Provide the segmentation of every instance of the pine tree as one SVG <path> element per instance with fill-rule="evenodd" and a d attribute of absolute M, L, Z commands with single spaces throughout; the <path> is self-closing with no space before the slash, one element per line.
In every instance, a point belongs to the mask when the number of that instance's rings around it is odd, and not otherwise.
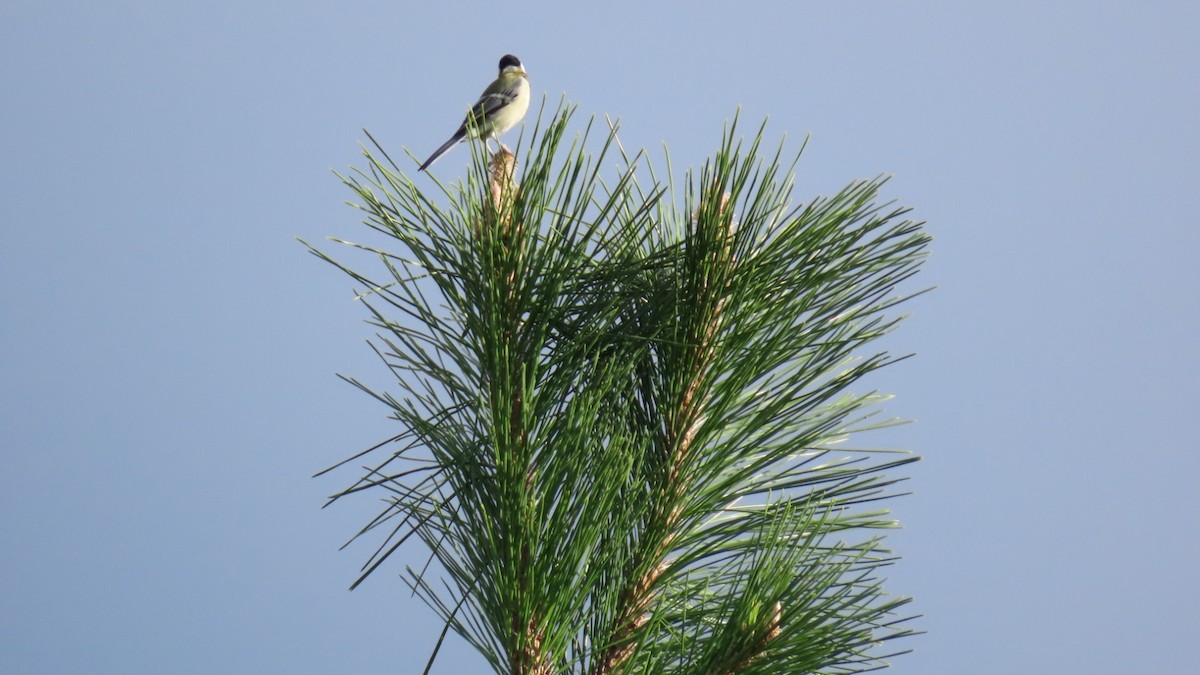
<path fill-rule="evenodd" d="M 883 643 L 911 633 L 898 610 L 909 600 L 884 593 L 879 570 L 893 561 L 879 531 L 896 526 L 878 501 L 894 495 L 895 469 L 918 459 L 910 454 L 843 448 L 848 436 L 895 423 L 876 419 L 880 394 L 853 392 L 861 377 L 898 359 L 866 347 L 896 325 L 897 286 L 917 271 L 930 240 L 905 209 L 876 203 L 883 178 L 853 182 L 836 194 L 793 205 L 793 168 L 779 151 L 763 153 L 763 128 L 749 141 L 737 137 L 737 119 L 727 126 L 715 156 L 680 184 L 655 172 L 643 154 L 627 156 L 611 128 L 595 135 L 591 123 L 568 143 L 569 107 L 537 121 L 514 155 L 504 151 L 487 160 L 478 146 L 467 178 L 427 195 L 377 145 L 364 151 L 367 168 L 344 176 L 369 227 L 386 236 L 390 249 L 353 244 L 381 264 L 372 277 L 309 247 L 355 279 L 378 335 L 372 346 L 395 376 L 395 394 L 355 384 L 388 407 L 401 428 L 396 436 L 346 461 L 375 456 L 362 478 L 330 499 L 366 492 L 385 496 L 385 508 L 356 535 L 373 535 L 378 543 L 355 587 L 405 544 L 426 546 L 430 564 L 405 571 L 404 579 L 446 624 L 482 654 L 496 673 L 515 675 L 650 673 L 840 673 L 876 669 L 894 652 Z"/>

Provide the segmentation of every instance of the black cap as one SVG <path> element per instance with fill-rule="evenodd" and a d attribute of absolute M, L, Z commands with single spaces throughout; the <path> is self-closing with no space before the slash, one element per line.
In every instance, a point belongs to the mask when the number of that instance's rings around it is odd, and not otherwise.
<path fill-rule="evenodd" d="M 515 55 L 507 54 L 500 59 L 499 68 L 502 72 L 505 68 L 512 67 L 522 68 L 522 65 L 520 61 Z"/>

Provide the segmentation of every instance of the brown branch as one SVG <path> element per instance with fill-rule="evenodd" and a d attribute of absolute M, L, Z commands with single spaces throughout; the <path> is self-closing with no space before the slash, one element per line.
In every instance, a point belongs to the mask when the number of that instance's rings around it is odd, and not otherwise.
<path fill-rule="evenodd" d="M 542 644 L 544 636 L 544 631 L 540 630 L 535 619 L 530 619 L 527 627 L 523 646 L 512 654 L 510 661 L 510 671 L 515 674 L 534 675 L 554 675 L 548 655 L 542 652 Z"/>
<path fill-rule="evenodd" d="M 483 228 L 492 228 L 489 234 L 498 238 L 501 248 L 489 250 L 506 285 L 502 311 L 503 339 L 511 344 L 521 330 L 519 309 L 515 305 L 524 227 L 520 221 L 514 222 L 514 205 L 519 189 L 515 182 L 516 157 L 503 148 L 490 159 L 490 205 L 474 234 L 484 241 L 492 241 Z M 515 675 L 552 675 L 551 659 L 542 649 L 545 634 L 536 616 L 525 618 L 521 613 L 522 599 L 528 592 L 531 547 L 529 539 L 533 530 L 528 521 L 538 480 L 535 467 L 526 467 L 524 479 L 524 506 L 518 531 L 512 534 L 519 540 L 520 549 L 516 560 L 518 591 L 511 618 L 511 634 L 516 641 L 509 654 L 510 670 Z M 508 421 L 508 448 L 514 449 L 523 447 L 527 441 L 527 431 L 524 424 L 524 404 L 519 377 L 517 382 L 509 382 L 512 390 L 505 393 L 509 400 Z"/>
<path fill-rule="evenodd" d="M 771 641 L 780 635 L 782 619 L 782 604 L 777 601 L 774 605 L 773 611 L 765 626 L 742 626 L 743 631 L 747 633 L 760 633 L 750 650 L 750 654 L 725 671 L 724 675 L 735 675 L 763 656 Z"/>
<path fill-rule="evenodd" d="M 513 224 L 513 206 L 519 189 L 514 179 L 516 171 L 516 157 L 509 151 L 503 149 L 492 156 L 490 163 L 491 181 L 490 185 L 491 205 L 494 211 L 496 232 L 505 246 L 507 253 L 512 253 L 511 247 L 518 243 L 523 233 L 522 223 Z"/>
<path fill-rule="evenodd" d="M 707 269 L 718 273 L 702 278 L 698 302 L 702 306 L 711 306 L 712 310 L 694 339 L 694 374 L 686 387 L 663 443 L 664 447 L 671 448 L 670 467 L 663 493 L 656 502 L 657 508 L 650 518 L 646 530 L 666 533 L 650 558 L 659 562 L 647 571 L 622 593 L 619 605 L 625 608 L 614 623 L 612 633 L 613 639 L 593 670 L 593 675 L 610 675 L 619 671 L 635 651 L 634 634 L 649 620 L 649 610 L 656 596 L 656 584 L 667 566 L 666 559 L 680 533 L 676 530 L 684 509 L 683 497 L 689 486 L 682 477 L 682 469 L 693 452 L 696 438 L 705 420 L 703 410 L 707 401 L 707 380 L 716 356 L 716 341 L 722 326 L 725 297 L 736 261 L 732 253 L 733 237 L 737 224 L 728 212 L 730 194 L 721 194 L 717 212 L 717 229 L 712 234 L 721 244 L 713 249 L 714 264 Z M 693 216 L 701 227 L 700 215 L 706 211 L 702 205 Z M 671 509 L 664 513 L 661 508 L 668 505 Z"/>

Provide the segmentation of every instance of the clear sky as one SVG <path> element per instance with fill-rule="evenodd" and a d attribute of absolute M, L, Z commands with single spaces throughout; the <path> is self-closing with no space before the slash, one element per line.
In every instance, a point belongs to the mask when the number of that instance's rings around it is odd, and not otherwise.
<path fill-rule="evenodd" d="M 740 106 L 750 127 L 769 115 L 768 139 L 812 137 L 800 167 L 797 199 L 830 192 L 855 178 L 894 173 L 885 195 L 912 206 L 935 237 L 932 259 L 909 290 L 937 284 L 887 346 L 919 356 L 879 373 L 872 384 L 896 395 L 886 413 L 918 420 L 863 441 L 922 454 L 894 511 L 907 527 L 889 540 L 904 559 L 889 571 L 891 592 L 913 596 L 926 635 L 909 640 L 892 673 L 1195 673 L 1200 456 L 1194 388 L 1200 376 L 1200 242 L 1195 211 L 1200 159 L 1200 2 L 916 2 L 632 3 L 234 2 L 7 2 L 0 3 L 0 667 L 3 673 L 420 673 L 441 625 L 405 591 L 393 568 L 346 592 L 370 547 L 336 550 L 377 508 L 370 498 L 319 511 L 323 498 L 355 477 L 351 472 L 314 480 L 310 474 L 395 432 L 384 408 L 334 377 L 337 371 L 385 383 L 349 280 L 305 253 L 294 238 L 355 237 L 364 232 L 331 170 L 356 165 L 364 126 L 399 157 L 402 145 L 423 158 L 449 136 L 506 51 L 525 61 L 537 96 L 568 97 L 587 115 L 620 117 L 625 148 L 670 148 L 677 167 L 698 163 L 718 145 L 722 123 Z M 484 672 L 463 643 L 450 642 L 437 673 Z M 434 167 L 444 178 L 463 171 L 470 154 L 460 147 Z"/>

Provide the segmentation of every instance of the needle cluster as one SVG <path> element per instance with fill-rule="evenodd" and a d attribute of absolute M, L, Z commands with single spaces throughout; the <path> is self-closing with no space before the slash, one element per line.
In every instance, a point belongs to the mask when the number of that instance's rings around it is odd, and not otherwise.
<path fill-rule="evenodd" d="M 762 149 L 762 128 L 748 141 L 738 138 L 736 119 L 725 131 L 714 158 L 680 182 L 621 150 L 614 128 L 566 137 L 572 110 L 561 109 L 536 124 L 513 155 L 477 159 L 465 180 L 433 190 L 418 186 L 378 148 L 364 151 L 366 169 L 343 176 L 368 227 L 383 235 L 388 246 L 352 244 L 376 262 L 370 275 L 313 249 L 355 279 L 378 334 L 372 344 L 396 379 L 388 392 L 358 385 L 385 405 L 400 425 L 395 437 L 350 459 L 369 460 L 360 478 L 330 501 L 365 491 L 385 498 L 384 508 L 359 534 L 377 542 L 356 586 L 406 543 L 424 545 L 429 563 L 405 570 L 404 579 L 452 630 L 475 647 L 498 674 L 855 673 L 884 665 L 885 642 L 910 633 L 899 610 L 908 600 L 885 594 L 879 570 L 893 561 L 879 534 L 896 524 L 878 502 L 895 494 L 896 473 L 914 455 L 846 448 L 846 439 L 895 422 L 875 418 L 882 395 L 860 389 L 862 377 L 898 359 L 870 344 L 897 325 L 898 287 L 917 271 L 930 240 L 905 209 L 877 202 L 883 179 L 855 181 L 834 195 L 793 202 L 793 162 Z"/>

